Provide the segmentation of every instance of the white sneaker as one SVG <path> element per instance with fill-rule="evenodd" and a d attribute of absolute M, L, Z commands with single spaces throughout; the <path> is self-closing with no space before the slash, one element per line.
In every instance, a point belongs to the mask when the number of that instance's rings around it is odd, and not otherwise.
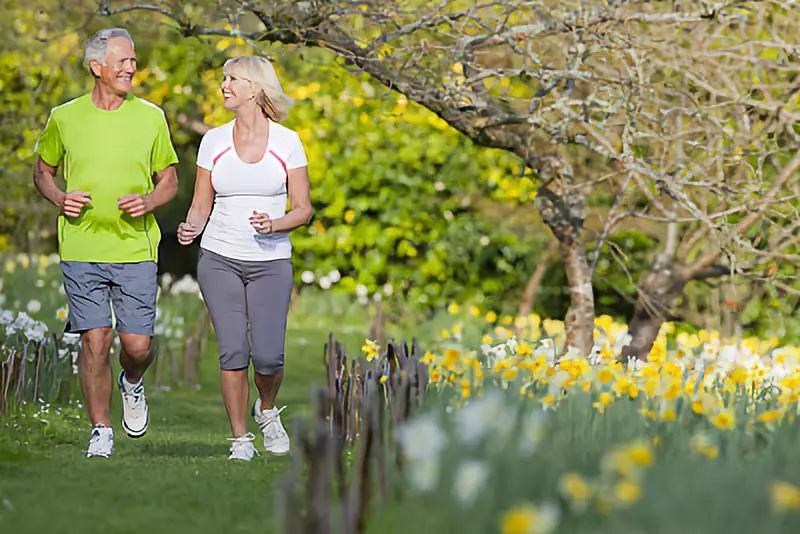
<path fill-rule="evenodd" d="M 148 429 L 149 423 L 149 412 L 144 390 L 143 380 L 134 386 L 129 386 L 124 379 L 124 370 L 118 375 L 118 384 L 122 399 L 123 414 L 122 417 L 122 426 L 128 436 L 132 438 L 138 438 L 144 436 Z"/>
<path fill-rule="evenodd" d="M 96 457 L 109 458 L 113 451 L 113 429 L 109 427 L 98 425 L 93 428 L 90 437 L 89 445 L 85 454 L 87 458 Z"/>
<path fill-rule="evenodd" d="M 230 447 L 230 454 L 228 459 L 233 460 L 251 461 L 256 454 L 258 453 L 253 443 L 255 435 L 249 432 L 246 434 L 237 438 L 228 438 L 232 443 Z"/>
<path fill-rule="evenodd" d="M 264 447 L 266 451 L 274 455 L 284 455 L 289 453 L 290 449 L 290 440 L 288 435 L 281 422 L 280 414 L 285 408 L 285 406 L 279 410 L 273 407 L 271 410 L 260 410 L 261 399 L 257 398 L 253 408 L 253 415 L 255 420 L 262 432 L 264 437 Z"/>

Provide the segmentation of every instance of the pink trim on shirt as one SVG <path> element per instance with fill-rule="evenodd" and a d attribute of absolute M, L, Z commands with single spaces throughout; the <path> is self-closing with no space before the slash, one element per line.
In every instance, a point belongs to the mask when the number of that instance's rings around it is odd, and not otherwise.
<path fill-rule="evenodd" d="M 232 146 L 228 146 L 223 150 L 216 156 L 213 158 L 212 163 L 212 168 L 214 167 L 219 159 L 232 148 Z"/>
<path fill-rule="evenodd" d="M 278 156 L 274 151 L 270 149 L 269 151 L 279 162 L 283 168 L 288 177 L 288 174 L 287 166 L 283 159 Z"/>

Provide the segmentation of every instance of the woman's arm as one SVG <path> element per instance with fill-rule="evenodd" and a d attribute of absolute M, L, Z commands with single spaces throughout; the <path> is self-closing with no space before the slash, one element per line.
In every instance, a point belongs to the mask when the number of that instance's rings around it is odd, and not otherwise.
<path fill-rule="evenodd" d="M 190 243 L 203 231 L 212 209 L 214 197 L 214 192 L 211 180 L 211 175 L 210 171 L 198 166 L 197 169 L 196 178 L 192 203 L 186 217 L 186 221 L 178 226 L 178 239 L 180 243 L 185 245 Z"/>
<path fill-rule="evenodd" d="M 313 212 L 310 196 L 310 189 L 307 166 L 288 170 L 288 193 L 291 205 L 291 210 L 282 217 L 272 220 L 264 213 L 254 213 L 249 220 L 258 233 L 265 234 L 280 232 L 289 232 L 308 223 L 311 219 Z"/>

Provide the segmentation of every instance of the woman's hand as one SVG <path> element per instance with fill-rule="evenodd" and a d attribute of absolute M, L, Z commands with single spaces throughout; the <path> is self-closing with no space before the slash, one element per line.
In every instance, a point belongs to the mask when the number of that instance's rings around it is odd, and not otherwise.
<path fill-rule="evenodd" d="M 267 213 L 260 213 L 254 210 L 252 214 L 249 219 L 250 224 L 253 226 L 257 233 L 264 235 L 271 234 L 273 230 L 272 225 L 272 221 Z"/>
<path fill-rule="evenodd" d="M 179 225 L 177 230 L 178 242 L 183 245 L 188 245 L 201 233 L 200 229 L 196 226 L 188 222 L 184 222 Z"/>

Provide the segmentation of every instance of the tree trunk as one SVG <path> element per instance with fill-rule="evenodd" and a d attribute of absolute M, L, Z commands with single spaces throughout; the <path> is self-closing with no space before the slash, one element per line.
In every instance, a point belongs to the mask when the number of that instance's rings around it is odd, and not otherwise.
<path fill-rule="evenodd" d="M 632 336 L 631 342 L 621 350 L 621 356 L 624 361 L 633 356 L 645 361 L 662 325 L 669 315 L 669 311 L 682 293 L 687 281 L 681 270 L 677 268 L 671 258 L 661 255 L 656 261 L 653 267 L 639 287 L 639 296 L 636 303 L 633 317 L 629 324 L 629 331 Z"/>
<path fill-rule="evenodd" d="M 528 281 L 522 295 L 518 308 L 517 316 L 524 317 L 529 315 L 532 311 L 545 274 L 552 258 L 558 251 L 558 246 L 556 240 L 549 240 L 548 249 L 539 259 L 537 266 Z"/>
<path fill-rule="evenodd" d="M 559 178 L 539 188 L 536 205 L 544 223 L 550 228 L 556 239 L 565 270 L 570 293 L 570 305 L 565 318 L 565 323 L 567 336 L 565 350 L 574 347 L 584 355 L 588 355 L 593 345 L 594 315 L 594 301 L 591 281 L 592 273 L 581 237 L 581 232 L 585 215 L 585 200 L 580 188 L 572 186 L 571 171 L 564 162 L 555 163 Z"/>
<path fill-rule="evenodd" d="M 588 356 L 593 346 L 594 318 L 594 304 L 592 282 L 591 284 L 592 274 L 583 243 L 577 238 L 561 240 L 560 249 L 564 263 L 570 294 L 570 305 L 565 318 L 567 336 L 565 349 L 567 350 L 571 347 L 577 348 L 583 356 Z"/>

